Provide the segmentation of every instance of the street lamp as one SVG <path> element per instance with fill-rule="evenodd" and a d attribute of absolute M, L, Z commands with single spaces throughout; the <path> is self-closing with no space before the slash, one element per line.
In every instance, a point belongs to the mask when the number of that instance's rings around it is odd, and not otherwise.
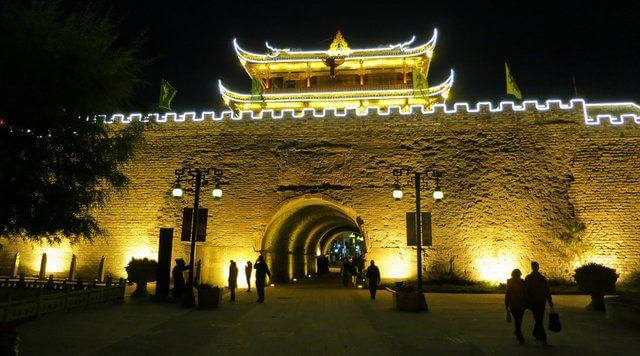
<path fill-rule="evenodd" d="M 403 190 L 402 192 L 401 187 L 398 181 L 398 177 L 395 177 L 396 181 L 396 182 L 394 185 L 394 189 L 392 193 L 394 200 L 398 201 L 402 199 L 403 195 Z"/>
<path fill-rule="evenodd" d="M 435 188 L 433 192 L 433 197 L 436 202 L 440 201 L 444 198 L 444 194 L 440 186 L 440 178 L 443 174 L 443 173 L 433 169 L 424 171 L 425 172 L 414 171 L 409 167 L 402 168 L 393 169 L 394 183 L 393 198 L 397 201 L 401 200 L 403 196 L 399 180 L 402 175 L 413 175 L 412 179 L 415 185 L 416 205 L 415 227 L 415 231 L 417 243 L 417 286 L 419 291 L 422 291 L 422 242 L 421 209 L 421 198 L 420 194 L 421 190 L 421 183 L 424 178 L 425 181 L 429 179 L 435 180 Z"/>
<path fill-rule="evenodd" d="M 183 196 L 183 190 L 178 180 L 177 179 L 174 187 L 172 191 L 172 196 L 177 198 Z"/>
<path fill-rule="evenodd" d="M 220 187 L 220 183 L 223 173 L 222 169 L 196 168 L 185 167 L 180 169 L 175 170 L 176 182 L 172 191 L 172 196 L 178 198 L 183 197 L 183 190 L 180 184 L 186 174 L 188 176 L 187 183 L 194 185 L 194 202 L 191 227 L 190 232 L 191 238 L 189 267 L 188 283 L 186 292 L 183 301 L 183 305 L 188 306 L 195 306 L 195 295 L 193 290 L 194 282 L 194 266 L 195 252 L 197 237 L 197 231 L 199 216 L 199 206 L 200 190 L 202 186 L 208 184 L 205 176 L 213 172 L 213 177 L 216 183 L 214 190 L 212 192 L 214 199 L 218 200 L 222 195 L 222 191 Z"/>
<path fill-rule="evenodd" d="M 212 192 L 212 195 L 215 200 L 219 200 L 222 196 L 223 193 L 219 182 L 216 182 L 216 184 Z"/>

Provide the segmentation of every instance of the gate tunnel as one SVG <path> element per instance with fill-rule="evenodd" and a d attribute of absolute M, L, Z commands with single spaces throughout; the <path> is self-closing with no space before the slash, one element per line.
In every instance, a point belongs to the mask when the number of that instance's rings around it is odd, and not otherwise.
<path fill-rule="evenodd" d="M 316 272 L 316 256 L 326 252 L 332 241 L 343 234 L 353 232 L 365 237 L 365 245 L 367 241 L 362 229 L 363 222 L 352 210 L 340 204 L 321 198 L 299 198 L 283 205 L 276 213 L 267 227 L 262 243 L 261 248 L 272 273 L 272 280 L 279 282 L 286 282 L 296 278 L 301 278 Z"/>

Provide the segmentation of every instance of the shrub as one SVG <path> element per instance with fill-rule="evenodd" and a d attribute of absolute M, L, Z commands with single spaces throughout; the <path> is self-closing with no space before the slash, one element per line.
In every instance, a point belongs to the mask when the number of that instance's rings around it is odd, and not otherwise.
<path fill-rule="evenodd" d="M 615 283 L 619 276 L 615 270 L 599 264 L 593 263 L 588 263 L 576 269 L 574 277 L 581 291 L 591 294 L 592 303 L 586 308 L 593 310 L 604 310 L 604 295 L 615 291 Z"/>
<path fill-rule="evenodd" d="M 128 280 L 132 281 L 136 283 L 144 283 L 156 281 L 157 263 L 155 260 L 150 260 L 146 258 L 138 259 L 132 258 L 127 267 L 126 268 L 128 275 Z"/>
<path fill-rule="evenodd" d="M 129 281 L 136 282 L 136 290 L 133 292 L 132 297 L 146 297 L 148 294 L 146 284 L 156 280 L 157 267 L 158 265 L 156 261 L 147 259 L 148 258 L 138 259 L 132 258 L 126 269 Z"/>

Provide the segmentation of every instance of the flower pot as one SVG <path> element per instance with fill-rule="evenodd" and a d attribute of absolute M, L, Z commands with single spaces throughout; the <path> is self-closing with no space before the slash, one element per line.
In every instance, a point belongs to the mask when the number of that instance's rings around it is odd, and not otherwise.
<path fill-rule="evenodd" d="M 605 307 L 604 294 L 600 293 L 593 293 L 595 294 L 591 294 L 591 302 L 586 308 L 587 310 L 592 311 L 605 311 Z"/>
<path fill-rule="evenodd" d="M 198 298 L 197 296 L 198 304 L 198 309 L 213 309 L 218 307 L 220 303 L 222 294 L 219 287 L 205 287 L 207 288 L 198 287 Z"/>
<path fill-rule="evenodd" d="M 138 298 L 145 298 L 148 296 L 147 283 L 148 282 L 137 282 L 136 284 L 136 288 L 132 294 L 131 293 L 131 297 Z"/>

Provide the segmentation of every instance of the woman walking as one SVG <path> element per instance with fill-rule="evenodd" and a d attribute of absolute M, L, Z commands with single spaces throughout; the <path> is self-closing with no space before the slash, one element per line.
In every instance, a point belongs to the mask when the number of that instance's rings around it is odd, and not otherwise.
<path fill-rule="evenodd" d="M 515 336 L 520 343 L 524 343 L 524 338 L 521 329 L 524 313 L 526 308 L 525 289 L 525 284 L 523 279 L 521 278 L 522 274 L 519 269 L 514 269 L 511 274 L 512 278 L 507 280 L 507 287 L 505 295 L 505 305 L 508 311 L 513 317 L 515 329 Z"/>

